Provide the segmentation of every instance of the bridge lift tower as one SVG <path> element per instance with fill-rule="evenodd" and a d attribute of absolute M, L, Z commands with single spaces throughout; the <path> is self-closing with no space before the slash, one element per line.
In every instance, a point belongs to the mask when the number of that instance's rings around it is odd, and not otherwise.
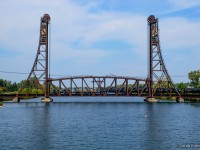
<path fill-rule="evenodd" d="M 152 15 L 150 15 L 147 20 L 148 24 L 148 58 L 148 78 L 150 79 L 149 88 L 149 99 L 153 99 L 154 95 L 155 92 L 157 88 L 165 88 L 165 90 L 169 93 L 171 93 L 170 89 L 171 90 L 175 90 L 178 96 L 177 99 L 178 103 L 179 102 L 183 101 L 179 92 L 174 85 L 171 78 L 170 77 L 165 65 L 162 55 L 160 45 L 159 33 L 158 22 L 158 18 L 154 18 L 156 17 Z"/>
<path fill-rule="evenodd" d="M 42 100 L 44 102 L 51 102 L 52 100 L 52 98 L 50 98 L 50 84 L 49 80 L 50 76 L 49 71 L 49 46 L 48 48 L 49 40 L 49 32 L 50 17 L 48 14 L 44 14 L 44 15 L 45 16 L 41 17 L 40 30 L 39 44 L 35 60 L 30 73 L 23 87 L 26 86 L 28 86 L 32 80 L 39 90 L 40 89 L 44 90 L 45 96 Z M 43 85 L 39 82 L 43 82 L 45 86 L 41 86 Z"/>

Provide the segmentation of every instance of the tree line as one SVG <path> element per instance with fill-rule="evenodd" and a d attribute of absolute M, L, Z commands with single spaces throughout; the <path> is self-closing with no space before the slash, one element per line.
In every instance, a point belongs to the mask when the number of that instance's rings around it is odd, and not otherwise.
<path fill-rule="evenodd" d="M 192 71 L 188 73 L 188 77 L 189 81 L 188 83 L 183 83 L 183 82 L 175 84 L 177 88 L 181 89 L 190 88 L 200 88 L 200 70 L 194 70 L 196 71 Z"/>
<path fill-rule="evenodd" d="M 41 94 L 45 93 L 43 91 L 44 87 L 42 84 L 40 89 L 37 88 L 35 83 L 34 80 L 36 79 L 32 78 L 31 79 L 29 82 L 28 87 L 26 85 L 25 88 L 22 89 L 21 88 L 25 85 L 26 81 L 27 80 L 22 80 L 22 81 L 18 83 L 5 80 L 6 79 L 0 79 L 0 94 L 7 93 L 9 94 L 16 93 L 21 89 L 22 90 L 21 91 L 21 93 L 25 94 L 29 93 L 36 94 Z"/>

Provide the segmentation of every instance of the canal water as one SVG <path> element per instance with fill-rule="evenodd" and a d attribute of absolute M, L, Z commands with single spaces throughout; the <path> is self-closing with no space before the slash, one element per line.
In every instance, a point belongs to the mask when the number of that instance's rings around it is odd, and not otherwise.
<path fill-rule="evenodd" d="M 54 150 L 52 149 L 61 150 L 94 150 L 98 149 L 125 150 L 158 150 L 162 150 L 187 149 L 196 147 L 196 149 L 200 149 L 200 104 L 196 103 L 178 103 L 165 101 L 151 104 L 144 102 L 142 98 L 122 97 L 54 97 L 54 103 L 41 103 L 39 98 L 23 101 L 19 103 L 4 103 L 4 107 L 0 107 L 0 150 L 12 149 L 15 150 L 19 149 L 30 150 Z"/>

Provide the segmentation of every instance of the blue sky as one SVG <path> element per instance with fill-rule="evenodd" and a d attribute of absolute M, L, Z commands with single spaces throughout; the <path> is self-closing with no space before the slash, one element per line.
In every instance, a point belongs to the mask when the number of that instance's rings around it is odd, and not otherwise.
<path fill-rule="evenodd" d="M 200 69 L 200 63 L 199 59 L 200 53 L 200 0 L 161 0 L 163 1 L 153 0 L 149 1 L 143 0 L 54 0 L 18 0 L 16 4 L 11 0 L 2 0 L 0 3 L 0 57 L 1 61 L 0 66 L 0 71 L 19 72 L 29 73 L 34 61 L 38 46 L 39 36 L 40 18 L 44 13 L 48 13 L 51 17 L 51 74 L 58 75 L 111 75 L 109 74 L 118 75 L 140 77 L 147 78 L 147 17 L 152 14 L 159 18 L 160 38 L 162 51 L 166 66 L 174 82 L 188 81 L 187 74 L 192 70 Z M 0 72 L 0 77 L 12 81 L 20 81 L 27 78 L 27 75 L 2 73 Z"/>

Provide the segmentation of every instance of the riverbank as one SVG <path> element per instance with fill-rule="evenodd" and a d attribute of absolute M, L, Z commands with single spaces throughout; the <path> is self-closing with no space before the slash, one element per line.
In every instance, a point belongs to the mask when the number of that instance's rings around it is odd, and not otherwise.
<path fill-rule="evenodd" d="M 154 98 L 161 100 L 165 100 L 176 101 L 176 97 L 170 97 L 161 96 L 157 97 Z M 200 98 L 184 98 L 184 102 L 200 102 Z"/>
<path fill-rule="evenodd" d="M 35 98 L 39 98 L 35 96 L 24 96 L 19 98 L 21 99 L 19 100 L 26 100 Z M 12 98 L 1 98 L 0 101 L 13 101 L 14 97 Z"/>

